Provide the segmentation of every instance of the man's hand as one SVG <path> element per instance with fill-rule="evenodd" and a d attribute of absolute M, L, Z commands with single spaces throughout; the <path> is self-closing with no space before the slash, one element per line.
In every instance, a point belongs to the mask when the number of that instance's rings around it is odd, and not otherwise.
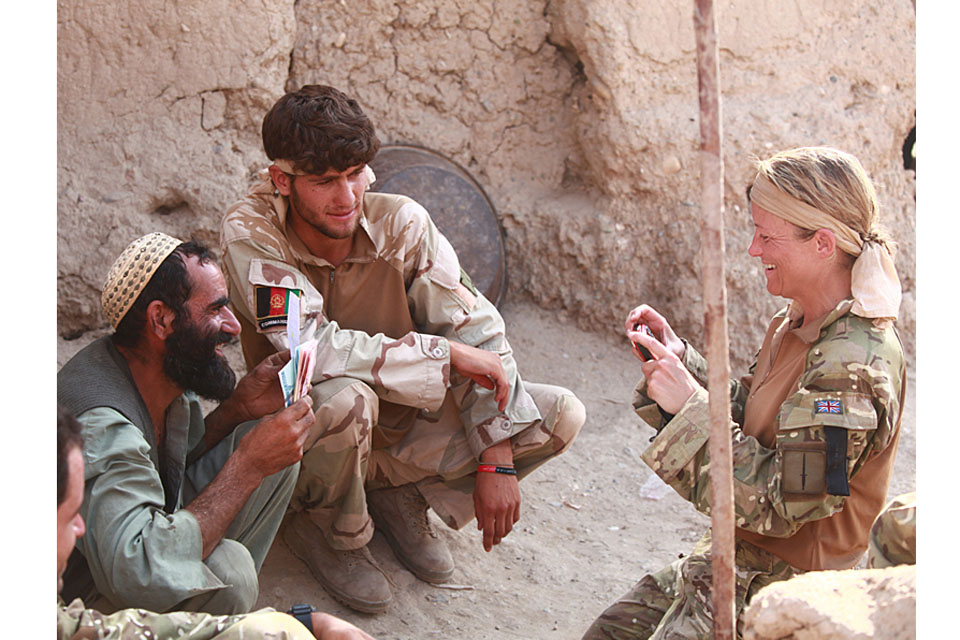
<path fill-rule="evenodd" d="M 319 640 L 374 640 L 374 638 L 360 629 L 346 621 L 338 618 L 327 613 L 319 612 L 313 612 L 311 615 L 311 620 L 314 636 Z"/>
<path fill-rule="evenodd" d="M 300 400 L 276 413 L 265 417 L 250 431 L 243 437 L 237 449 L 237 454 L 242 455 L 244 460 L 264 478 L 285 468 L 299 461 L 303 454 L 303 445 L 314 419 L 312 408 L 313 400 L 309 395 L 305 395 Z"/>
<path fill-rule="evenodd" d="M 632 332 L 629 338 L 650 351 L 654 358 L 644 362 L 641 366 L 646 382 L 646 396 L 655 402 L 668 414 L 677 414 L 686 402 L 701 386 L 693 376 L 685 367 L 677 355 L 657 340 L 640 332 Z"/>
<path fill-rule="evenodd" d="M 216 476 L 185 508 L 193 513 L 200 527 L 202 543 L 202 558 L 206 558 L 220 542 L 227 529 L 246 501 L 263 479 L 288 467 L 301 459 L 305 439 L 314 419 L 312 398 L 306 396 L 297 402 L 273 415 L 267 416 L 242 437 L 236 449 Z"/>
<path fill-rule="evenodd" d="M 482 387 L 495 390 L 495 398 L 500 412 L 504 410 L 508 401 L 510 388 L 499 355 L 495 353 L 448 340 L 450 351 L 450 363 L 452 368 L 459 373 L 473 380 Z"/>
<path fill-rule="evenodd" d="M 517 476 L 512 475 L 484 472 L 477 472 L 473 496 L 478 527 L 483 533 L 483 548 L 488 552 L 508 534 L 519 519 L 521 498 Z M 510 440 L 505 440 L 485 450 L 481 457 L 481 464 L 501 464 L 512 465 L 513 458 Z"/>
<path fill-rule="evenodd" d="M 257 419 L 267 414 L 278 410 L 283 407 L 284 400 L 278 376 L 279 372 L 290 359 L 290 350 L 285 350 L 272 354 L 263 360 L 240 380 L 231 396 L 230 400 L 237 403 L 237 409 L 241 416 L 240 422 Z"/>
<path fill-rule="evenodd" d="M 644 324 L 651 330 L 660 343 L 680 359 L 682 359 L 686 348 L 664 317 L 650 306 L 643 304 L 630 311 L 625 322 L 626 336 L 633 342 L 640 342 L 634 338 L 639 332 L 635 331 L 636 324 Z"/>

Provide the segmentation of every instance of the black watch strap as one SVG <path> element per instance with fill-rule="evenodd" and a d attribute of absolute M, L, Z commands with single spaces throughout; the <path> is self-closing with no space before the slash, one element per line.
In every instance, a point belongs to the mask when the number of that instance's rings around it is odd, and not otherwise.
<path fill-rule="evenodd" d="M 303 603 L 298 603 L 293 605 L 287 613 L 295 618 L 299 621 L 313 634 L 312 620 L 311 615 L 315 610 L 311 605 Z"/>

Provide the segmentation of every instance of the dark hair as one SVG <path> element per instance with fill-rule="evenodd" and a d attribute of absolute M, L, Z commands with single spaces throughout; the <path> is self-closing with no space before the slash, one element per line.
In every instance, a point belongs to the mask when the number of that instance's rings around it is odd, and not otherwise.
<path fill-rule="evenodd" d="M 263 119 L 262 136 L 265 153 L 271 160 L 284 159 L 292 161 L 296 169 L 315 175 L 322 175 L 332 168 L 338 171 L 369 163 L 376 155 L 380 146 L 373 124 L 363 112 L 358 103 L 333 87 L 321 85 L 306 85 L 297 91 L 288 93 L 279 99 Z"/>
<path fill-rule="evenodd" d="M 214 260 L 214 254 L 206 246 L 194 241 L 188 241 L 180 244 L 159 266 L 134 303 L 119 323 L 113 336 L 114 344 L 131 348 L 139 342 L 146 322 L 146 309 L 153 300 L 160 300 L 173 310 L 175 315 L 174 327 L 182 316 L 185 304 L 193 291 L 184 259 L 188 256 L 196 256 L 202 265 Z"/>
<path fill-rule="evenodd" d="M 57 505 L 59 506 L 65 499 L 69 477 L 69 471 L 67 463 L 68 453 L 75 448 L 82 448 L 83 442 L 81 431 L 81 426 L 71 413 L 58 405 L 57 410 Z"/>

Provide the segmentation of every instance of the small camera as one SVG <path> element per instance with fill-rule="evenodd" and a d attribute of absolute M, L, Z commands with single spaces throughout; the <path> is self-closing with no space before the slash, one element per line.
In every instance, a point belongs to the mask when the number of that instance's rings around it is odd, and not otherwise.
<path fill-rule="evenodd" d="M 655 359 L 651 352 L 646 348 L 635 342 L 632 343 L 634 352 L 644 361 Z M 642 332 L 652 338 L 657 339 L 647 325 L 638 322 L 634 327 L 634 331 Z"/>

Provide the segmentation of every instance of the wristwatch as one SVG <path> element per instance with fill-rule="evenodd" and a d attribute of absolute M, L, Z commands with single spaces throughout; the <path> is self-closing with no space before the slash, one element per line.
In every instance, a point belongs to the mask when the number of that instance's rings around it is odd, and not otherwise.
<path fill-rule="evenodd" d="M 293 605 L 287 613 L 295 618 L 305 626 L 311 634 L 313 633 L 312 620 L 311 615 L 316 609 L 311 605 L 303 603 L 298 603 Z"/>

